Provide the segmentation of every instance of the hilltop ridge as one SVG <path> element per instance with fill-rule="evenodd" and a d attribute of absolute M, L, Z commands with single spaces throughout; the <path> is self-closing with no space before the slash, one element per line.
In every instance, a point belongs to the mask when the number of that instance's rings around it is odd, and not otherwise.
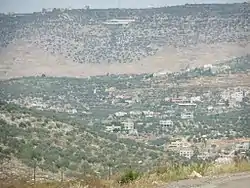
<path fill-rule="evenodd" d="M 171 71 L 178 71 L 189 66 L 193 67 L 206 64 L 212 64 L 249 53 L 249 4 L 244 2 L 238 4 L 213 4 L 195 5 L 189 4 L 181 6 L 141 9 L 84 9 L 68 10 L 54 9 L 49 12 L 45 11 L 37 13 L 20 15 L 4 15 L 0 16 L 1 31 L 0 44 L 1 65 L 0 66 L 1 78 L 32 76 L 44 74 L 51 76 L 63 76 L 84 77 L 92 75 L 101 75 L 109 73 L 120 74 L 155 72 L 164 69 Z M 104 21 L 120 18 L 134 20 L 127 23 L 108 24 Z"/>

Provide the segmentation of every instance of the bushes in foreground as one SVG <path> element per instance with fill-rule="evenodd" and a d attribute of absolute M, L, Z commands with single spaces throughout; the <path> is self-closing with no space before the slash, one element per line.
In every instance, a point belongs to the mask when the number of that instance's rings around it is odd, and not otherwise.
<path fill-rule="evenodd" d="M 136 171 L 134 171 L 130 169 L 131 170 L 129 170 L 126 172 L 119 178 L 118 183 L 124 185 L 122 184 L 126 184 L 132 182 L 136 180 L 140 177 L 140 173 Z"/>

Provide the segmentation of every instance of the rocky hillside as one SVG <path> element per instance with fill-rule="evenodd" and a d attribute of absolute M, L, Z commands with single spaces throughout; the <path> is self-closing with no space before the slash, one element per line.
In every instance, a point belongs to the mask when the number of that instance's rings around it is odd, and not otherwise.
<path fill-rule="evenodd" d="M 8 77 L 37 75 L 44 73 L 53 76 L 81 76 L 111 73 L 132 73 L 156 71 L 163 68 L 175 71 L 188 65 L 196 65 L 216 62 L 216 60 L 223 60 L 235 56 L 245 55 L 249 50 L 249 3 L 227 4 L 190 5 L 145 9 L 117 9 L 97 10 L 93 9 L 65 10 L 54 9 L 50 11 L 43 10 L 43 12 L 23 15 L 0 15 L 0 44 L 1 62 L 0 69 L 2 78 Z M 123 24 L 111 19 L 125 19 L 129 24 Z"/>

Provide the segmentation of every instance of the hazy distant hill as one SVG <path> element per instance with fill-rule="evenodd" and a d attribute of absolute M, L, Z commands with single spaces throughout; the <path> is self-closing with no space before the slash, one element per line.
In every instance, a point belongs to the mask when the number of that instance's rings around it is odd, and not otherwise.
<path fill-rule="evenodd" d="M 240 4 L 227 4 L 189 5 L 159 8 L 139 9 L 73 10 L 61 10 L 55 9 L 51 12 L 47 12 L 19 15 L 0 15 L 0 53 L 1 57 L 0 72 L 1 78 L 21 76 L 29 76 L 43 74 L 57 76 L 84 76 L 111 73 L 139 73 L 157 71 L 164 68 L 173 71 L 189 66 L 196 66 L 201 64 L 214 63 L 218 60 L 223 61 L 234 56 L 244 55 L 250 51 L 249 42 L 249 11 L 250 5 L 246 3 Z M 111 19 L 129 19 L 133 21 L 128 24 L 108 25 L 103 23 Z"/>

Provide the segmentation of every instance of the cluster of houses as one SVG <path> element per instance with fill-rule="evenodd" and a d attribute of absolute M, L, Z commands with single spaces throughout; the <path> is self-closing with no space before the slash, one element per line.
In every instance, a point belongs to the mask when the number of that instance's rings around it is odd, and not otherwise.
<path fill-rule="evenodd" d="M 220 113 L 229 111 L 240 106 L 244 99 L 249 93 L 248 88 L 241 88 L 240 87 L 236 88 L 226 89 L 219 91 L 219 95 L 215 96 L 212 92 L 206 92 L 196 96 L 188 97 L 183 96 L 175 97 L 163 97 L 163 103 L 160 107 L 155 107 L 154 110 L 139 109 L 135 110 L 127 111 L 119 111 L 114 113 L 110 115 L 111 119 L 119 122 L 120 120 L 125 125 L 134 123 L 131 129 L 135 129 L 136 125 L 136 122 L 144 122 L 145 126 L 150 120 L 154 124 L 161 126 L 163 130 L 175 126 L 175 122 L 179 121 L 183 121 L 194 120 L 196 113 L 200 113 L 203 112 L 208 115 L 215 113 Z M 117 129 L 117 127 L 111 128 L 109 124 L 106 130 L 112 132 L 114 128 Z M 124 123 L 128 119 L 128 123 Z M 122 95 L 116 95 L 120 97 Z"/>
<path fill-rule="evenodd" d="M 138 135 L 138 132 L 136 128 L 135 130 L 135 125 L 133 121 L 131 120 L 126 120 L 128 121 L 124 121 L 117 125 L 116 125 L 113 123 L 110 124 L 112 125 L 107 125 L 106 127 L 106 131 L 111 132 L 122 132 L 132 135 Z"/>
<path fill-rule="evenodd" d="M 196 143 L 188 142 L 187 139 L 183 138 L 178 138 L 166 144 L 165 145 L 165 150 L 168 151 L 172 151 L 176 152 L 180 156 L 185 158 L 190 159 L 195 156 L 196 157 L 203 160 L 210 159 L 216 159 L 215 162 L 218 163 L 225 163 L 232 162 L 234 157 L 235 157 L 236 153 L 239 155 L 244 155 L 250 148 L 250 139 L 239 139 L 227 140 L 229 139 L 221 140 L 211 140 L 205 139 L 204 142 L 200 143 Z"/>
<path fill-rule="evenodd" d="M 145 130 L 150 126 L 153 131 L 154 137 L 150 136 L 147 140 L 161 138 L 167 135 L 179 135 L 178 127 L 185 125 L 191 126 L 183 129 L 189 129 L 201 126 L 201 123 L 196 120 L 196 115 L 202 112 L 204 115 L 218 114 L 233 111 L 238 108 L 241 108 L 242 103 L 247 96 L 249 96 L 249 88 L 245 87 L 233 87 L 231 88 L 218 88 L 215 92 L 211 91 L 202 92 L 195 95 L 188 95 L 164 97 L 160 99 L 152 97 L 151 100 L 161 100 L 161 104 L 152 109 L 139 109 L 127 111 L 118 111 L 108 117 L 114 122 L 121 122 L 117 125 L 110 123 L 105 125 L 105 130 L 108 132 L 122 133 L 119 135 L 132 135 L 137 137 L 133 137 L 139 140 L 147 134 L 149 132 L 142 132 L 137 128 L 142 126 Z M 204 137 L 202 143 L 193 143 L 182 138 L 168 143 L 164 146 L 165 150 L 169 150 L 177 152 L 181 156 L 190 159 L 195 156 L 201 159 L 205 159 L 216 158 L 216 162 L 220 163 L 224 163 L 232 160 L 235 151 L 240 151 L 243 153 L 249 149 L 249 141 L 234 142 L 234 144 L 230 145 L 230 149 L 223 150 L 220 144 L 214 144 L 213 139 Z M 160 132 L 168 134 L 155 134 Z M 149 91 L 146 95 L 150 95 Z M 196 150 L 198 147 L 198 154 Z M 124 94 L 126 97 L 128 94 Z M 212 134 L 218 134 L 216 133 L 211 133 Z M 122 96 L 118 94 L 119 97 Z M 220 134 L 224 133 L 217 133 Z"/>

